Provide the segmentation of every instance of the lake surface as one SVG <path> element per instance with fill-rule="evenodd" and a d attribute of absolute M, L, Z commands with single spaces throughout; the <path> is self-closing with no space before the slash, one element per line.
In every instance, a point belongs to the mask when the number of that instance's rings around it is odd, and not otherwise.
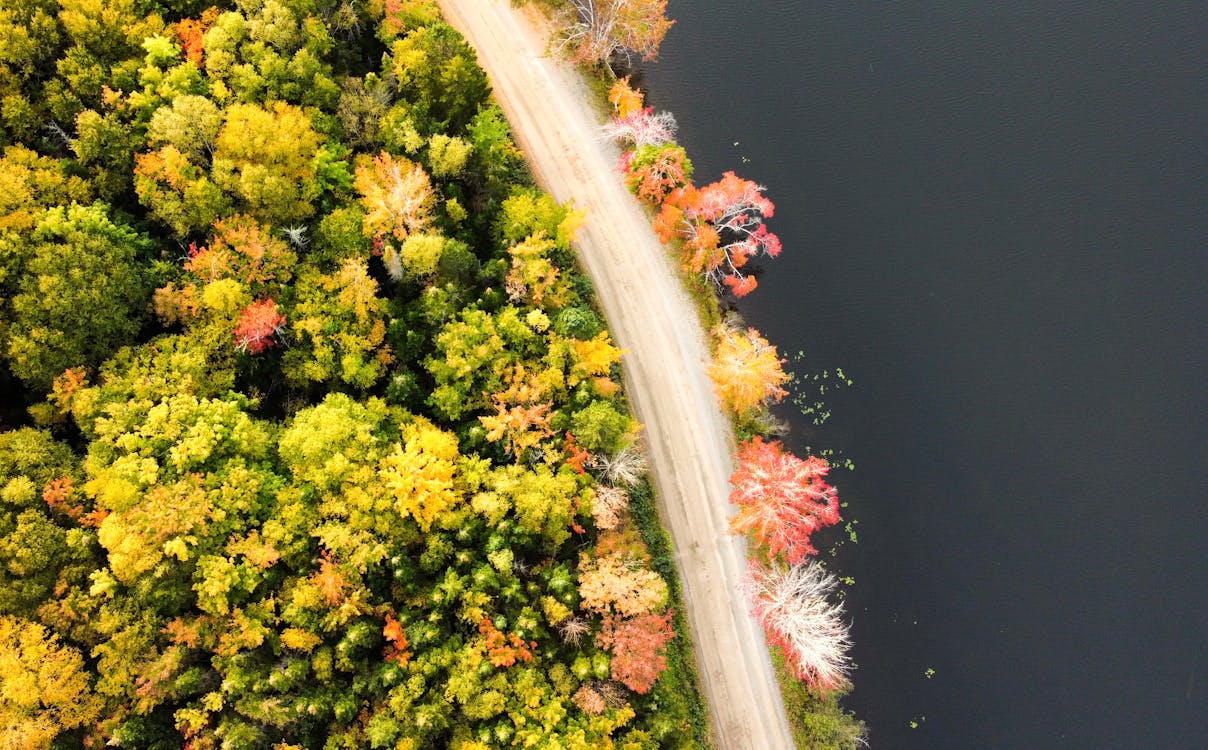
<path fill-rule="evenodd" d="M 644 79 L 657 106 L 675 111 L 701 183 L 731 168 L 766 185 L 779 210 L 771 223 L 787 248 L 740 310 L 787 353 L 806 352 L 805 371 L 842 367 L 856 385 L 827 398 L 833 417 L 818 431 L 798 415 L 789 443 L 831 446 L 856 462 L 856 471 L 836 476 L 860 541 L 842 546 L 834 567 L 857 580 L 847 593 L 859 667 L 849 705 L 870 724 L 872 747 L 969 750 L 1004 748 L 1208 748 L 1208 495 L 1205 375 L 1208 346 L 1208 7 L 1200 0 L 1042 1 L 670 0 L 677 23 Z"/>

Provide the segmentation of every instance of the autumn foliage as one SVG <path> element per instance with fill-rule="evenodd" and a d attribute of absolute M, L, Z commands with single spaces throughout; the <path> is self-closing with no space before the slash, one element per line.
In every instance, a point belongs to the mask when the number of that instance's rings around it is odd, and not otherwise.
<path fill-rule="evenodd" d="M 496 668 L 512 666 L 518 662 L 526 662 L 533 660 L 533 653 L 531 649 L 536 648 L 536 642 L 526 642 L 515 633 L 503 633 L 488 619 L 484 618 L 479 626 L 479 631 L 483 638 L 483 644 L 490 662 Z"/>
<path fill-rule="evenodd" d="M 717 339 L 717 346 L 708 373 L 723 404 L 733 413 L 740 415 L 772 401 L 778 402 L 788 393 L 782 386 L 790 380 L 789 375 L 784 372 L 776 347 L 772 345 L 753 328 L 741 330 L 720 326 L 713 331 Z"/>
<path fill-rule="evenodd" d="M 817 553 L 809 537 L 819 529 L 839 522 L 839 502 L 837 490 L 824 480 L 830 469 L 826 461 L 812 455 L 804 460 L 784 451 L 779 441 L 767 442 L 757 436 L 738 447 L 738 468 L 731 478 L 733 489 L 729 500 L 740 508 L 731 522 L 731 529 L 737 533 L 749 533 L 758 545 L 765 548 L 773 556 L 783 554 L 791 564 Z"/>
<path fill-rule="evenodd" d="M 618 117 L 626 118 L 642 109 L 644 97 L 640 90 L 636 89 L 630 85 L 630 76 L 625 76 L 615 82 L 609 91 L 608 100 L 613 106 Z"/>
<path fill-rule="evenodd" d="M 280 312 L 275 302 L 269 298 L 251 304 L 244 308 L 235 329 L 235 337 L 239 348 L 253 354 L 258 354 L 274 346 L 284 329 L 285 317 Z"/>
<path fill-rule="evenodd" d="M 648 61 L 655 59 L 661 42 L 674 22 L 665 17 L 667 0 L 569 0 L 567 12 L 563 17 L 562 47 L 568 50 L 573 61 L 580 64 L 606 63 L 615 55 L 620 54 L 626 57 L 635 54 Z"/>
<path fill-rule="evenodd" d="M 621 165 L 627 187 L 641 199 L 658 207 L 676 188 L 683 188 L 690 184 L 693 168 L 684 148 L 672 142 L 659 146 L 644 146 L 621 156 Z"/>
<path fill-rule="evenodd" d="M 597 644 L 612 651 L 611 676 L 635 692 L 642 694 L 648 693 L 667 665 L 664 648 L 674 634 L 671 627 L 672 612 L 668 610 L 662 613 L 648 613 L 629 618 L 609 616 L 604 619 L 602 631 L 597 635 Z"/>
<path fill-rule="evenodd" d="M 842 620 L 843 606 L 829 603 L 828 596 L 834 593 L 837 582 L 814 562 L 787 567 L 773 564 L 769 567 L 754 563 L 750 567 L 749 584 L 756 617 L 763 626 L 769 642 L 783 649 L 788 665 L 794 674 L 818 691 L 825 692 L 843 687 L 847 680 L 850 641 L 848 627 Z"/>
<path fill-rule="evenodd" d="M 652 107 L 641 108 L 642 96 L 630 87 L 626 78 L 614 84 L 608 97 L 616 112 L 602 128 L 603 135 L 628 147 L 618 162 L 626 184 L 633 193 L 659 210 L 653 226 L 662 242 L 680 241 L 682 249 L 681 265 L 687 273 L 698 274 L 741 298 L 755 289 L 758 283 L 746 267 L 749 261 L 760 256 L 777 257 L 783 249 L 779 237 L 768 230 L 764 221 L 774 215 L 775 206 L 763 193 L 764 187 L 728 171 L 716 182 L 698 188 L 691 182 L 693 167 L 684 149 L 674 142 L 678 125 L 670 112 L 655 112 Z"/>
<path fill-rule="evenodd" d="M 390 236 L 403 241 L 409 234 L 425 229 L 431 220 L 435 199 L 435 194 L 429 178 L 422 166 L 405 158 L 393 156 L 383 151 L 369 163 L 356 167 L 354 185 L 367 212 L 363 221 L 365 236 L 374 237 Z"/>
<path fill-rule="evenodd" d="M 739 178 L 732 172 L 726 172 L 721 180 L 701 188 L 690 186 L 672 192 L 664 203 L 655 223 L 656 230 L 665 242 L 677 237 L 683 240 L 683 263 L 685 270 L 702 275 L 713 282 L 726 286 L 738 298 L 754 290 L 758 282 L 743 269 L 750 259 L 759 256 L 777 257 L 782 250 L 779 238 L 767 229 L 763 219 L 773 217 L 775 205 L 762 194 L 763 188 L 752 181 Z"/>

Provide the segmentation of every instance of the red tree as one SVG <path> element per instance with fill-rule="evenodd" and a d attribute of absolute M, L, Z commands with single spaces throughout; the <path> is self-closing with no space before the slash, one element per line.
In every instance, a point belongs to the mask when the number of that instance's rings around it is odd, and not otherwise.
<path fill-rule="evenodd" d="M 657 206 L 662 203 L 671 191 L 689 184 L 693 167 L 684 149 L 677 144 L 669 143 L 661 146 L 645 146 L 626 153 L 622 158 L 621 164 L 626 184 L 635 195 L 653 205 Z"/>
<path fill-rule="evenodd" d="M 282 333 L 286 318 L 279 312 L 275 302 L 269 298 L 248 305 L 242 312 L 235 330 L 238 348 L 246 349 L 253 354 L 257 354 L 276 345 L 274 338 Z"/>
<path fill-rule="evenodd" d="M 784 450 L 778 441 L 766 443 L 758 436 L 740 446 L 738 453 L 739 468 L 730 479 L 733 486 L 730 501 L 739 506 L 740 512 L 731 520 L 731 529 L 738 533 L 751 533 L 756 543 L 767 548 L 771 555 L 784 554 L 789 563 L 796 563 L 818 552 L 810 543 L 810 535 L 819 528 L 837 523 L 840 519 L 838 491 L 823 479 L 831 469 L 825 460 L 812 456 L 802 460 Z"/>
<path fill-rule="evenodd" d="M 769 642 L 782 648 L 789 666 L 796 676 L 814 688 L 823 692 L 843 686 L 847 680 L 850 639 L 847 625 L 842 620 L 842 605 L 831 605 L 826 598 L 835 589 L 836 581 L 813 562 L 786 568 L 779 566 L 768 568 L 752 562 L 750 569 L 750 588 L 756 617 L 764 628 Z"/>
<path fill-rule="evenodd" d="M 726 172 L 721 180 L 699 189 L 692 186 L 673 191 L 668 196 L 656 221 L 656 229 L 665 242 L 675 235 L 685 240 L 684 266 L 691 272 L 701 273 L 716 283 L 725 284 L 738 297 L 744 296 L 756 287 L 756 280 L 741 270 L 751 258 L 760 255 L 777 257 L 782 249 L 780 239 L 766 228 L 763 220 L 774 215 L 774 204 L 761 193 L 765 189 L 754 182 L 737 177 L 733 172 Z"/>
<path fill-rule="evenodd" d="M 624 619 L 611 615 L 604 618 L 602 631 L 597 635 L 597 644 L 612 651 L 611 677 L 637 693 L 644 694 L 650 691 L 661 673 L 666 669 L 665 645 L 674 635 L 671 626 L 672 612 L 669 608 L 664 614 L 646 614 Z"/>

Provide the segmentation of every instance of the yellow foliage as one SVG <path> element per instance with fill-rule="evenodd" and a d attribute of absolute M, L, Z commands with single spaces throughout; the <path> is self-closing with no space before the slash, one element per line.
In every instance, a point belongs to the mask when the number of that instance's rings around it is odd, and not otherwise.
<path fill-rule="evenodd" d="M 365 236 L 378 237 L 389 234 L 401 240 L 406 238 L 410 233 L 424 229 L 430 221 L 435 201 L 435 192 L 427 174 L 420 165 L 402 157 L 396 158 L 383 151 L 367 166 L 362 164 L 356 168 L 354 186 L 361 195 L 361 201 L 367 212 L 362 222 Z"/>
<path fill-rule="evenodd" d="M 668 593 L 667 585 L 659 575 L 648 568 L 630 563 L 621 554 L 612 554 L 602 557 L 585 557 L 580 564 L 579 591 L 584 608 L 603 614 L 613 612 L 628 617 L 649 613 L 665 604 Z"/>
<path fill-rule="evenodd" d="M 553 434 L 550 425 L 552 404 L 547 400 L 546 391 L 538 377 L 527 373 L 523 365 L 516 365 L 510 377 L 509 387 L 502 393 L 492 394 L 491 401 L 496 411 L 495 415 L 480 416 L 479 420 L 487 431 L 486 440 L 495 442 L 506 439 L 508 451 L 518 457 L 526 450 L 537 445 L 541 440 Z"/>
<path fill-rule="evenodd" d="M 610 89 L 608 96 L 609 102 L 613 105 L 618 117 L 623 119 L 643 109 L 643 95 L 640 90 L 632 88 L 629 83 L 630 77 L 626 76 L 615 83 Z"/>
<path fill-rule="evenodd" d="M 575 361 L 571 368 L 568 383 L 572 387 L 588 377 L 607 377 L 613 364 L 619 361 L 624 352 L 613 346 L 608 331 L 603 331 L 593 338 L 585 341 L 576 340 L 571 343 Z"/>
<path fill-rule="evenodd" d="M 280 640 L 285 647 L 294 650 L 309 653 L 311 650 L 322 642 L 320 637 L 312 633 L 296 628 L 287 628 L 282 632 Z"/>
<path fill-rule="evenodd" d="M 205 285 L 201 294 L 202 301 L 207 308 L 222 315 L 233 315 L 248 304 L 252 300 L 241 283 L 233 279 L 217 279 Z"/>
<path fill-rule="evenodd" d="M 396 509 L 400 514 L 412 516 L 424 531 L 428 531 L 436 518 L 462 500 L 454 485 L 458 445 L 455 435 L 439 429 L 423 418 L 403 427 L 404 442 L 382 460 L 379 475 L 386 487 L 393 493 Z"/>
<path fill-rule="evenodd" d="M 717 349 L 708 371 L 721 401 L 734 413 L 740 414 L 763 405 L 769 400 L 778 401 L 788 394 L 782 386 L 790 379 L 782 368 L 783 361 L 778 356 L 777 349 L 752 328 L 742 331 L 719 326 L 714 332 L 718 339 Z"/>
<path fill-rule="evenodd" d="M 525 300 L 535 305 L 549 304 L 557 307 L 565 304 L 569 290 L 560 278 L 560 272 L 549 257 L 549 253 L 555 246 L 555 242 L 542 232 L 538 232 L 508 249 L 512 259 L 511 267 L 505 281 L 505 287 L 512 301 Z"/>
<path fill-rule="evenodd" d="M 74 649 L 60 644 L 58 637 L 39 624 L 10 616 L 2 616 L 0 620 L 0 748 L 19 750 L 39 750 L 50 747 L 54 739 L 63 732 L 95 721 L 102 705 L 92 691 L 81 654 Z"/>

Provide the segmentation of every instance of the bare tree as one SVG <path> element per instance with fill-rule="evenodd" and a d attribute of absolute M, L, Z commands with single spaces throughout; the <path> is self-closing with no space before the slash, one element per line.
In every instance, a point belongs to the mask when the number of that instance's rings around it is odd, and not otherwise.
<path fill-rule="evenodd" d="M 828 602 L 827 597 L 834 592 L 837 582 L 815 562 L 787 567 L 775 565 L 767 567 L 752 562 L 750 572 L 750 588 L 756 617 L 765 628 L 769 641 L 783 648 L 790 667 L 799 678 L 822 692 L 846 685 L 849 668 L 848 652 L 851 644 L 847 623 L 843 621 L 843 606 Z"/>

